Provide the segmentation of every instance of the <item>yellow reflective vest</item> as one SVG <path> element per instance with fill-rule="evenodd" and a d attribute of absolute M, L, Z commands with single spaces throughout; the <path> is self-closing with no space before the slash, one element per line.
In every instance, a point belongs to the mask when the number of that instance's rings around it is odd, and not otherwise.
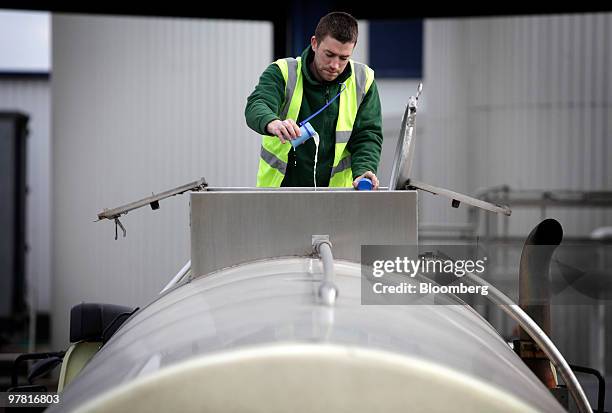
<path fill-rule="evenodd" d="M 335 139 L 336 137 L 334 160 L 329 183 L 329 187 L 351 187 L 353 182 L 351 166 L 351 156 L 346 147 L 351 135 L 353 127 L 359 107 L 374 80 L 374 71 L 366 65 L 350 60 L 352 72 L 350 77 L 345 82 L 346 88 L 340 95 L 338 120 L 336 126 Z M 257 180 L 257 187 L 280 187 L 286 173 L 289 152 L 293 145 L 282 144 L 277 136 L 262 135 L 262 141 Z M 303 93 L 302 67 L 301 57 L 280 59 L 274 62 L 281 70 L 285 83 L 285 103 L 281 110 L 280 116 L 281 120 L 290 119 L 297 121 L 302 101 Z"/>

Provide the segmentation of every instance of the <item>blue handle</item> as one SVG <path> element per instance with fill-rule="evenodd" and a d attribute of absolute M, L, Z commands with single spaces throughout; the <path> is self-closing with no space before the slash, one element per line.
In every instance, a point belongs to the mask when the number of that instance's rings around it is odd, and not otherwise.
<path fill-rule="evenodd" d="M 372 190 L 373 186 L 372 181 L 368 178 L 363 178 L 358 182 L 357 186 L 357 190 Z"/>
<path fill-rule="evenodd" d="M 335 99 L 339 97 L 342 92 L 346 89 L 346 84 L 341 82 L 341 89 L 339 93 L 332 99 L 316 112 L 310 116 L 299 123 L 298 125 L 300 128 L 301 133 L 300 137 L 294 140 L 291 140 L 291 143 L 294 149 L 303 143 L 315 134 L 314 129 L 309 122 L 309 121 L 320 113 L 332 103 Z"/>

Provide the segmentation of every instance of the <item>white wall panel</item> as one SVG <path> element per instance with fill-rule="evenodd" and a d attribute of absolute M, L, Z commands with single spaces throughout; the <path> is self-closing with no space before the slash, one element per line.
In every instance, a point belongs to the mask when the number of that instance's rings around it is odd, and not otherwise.
<path fill-rule="evenodd" d="M 272 32 L 270 23 L 208 20 L 68 15 L 54 15 L 52 41 L 53 74 L 52 83 L 53 115 L 54 196 L 53 231 L 54 317 L 53 340 L 56 347 L 68 342 L 68 310 L 80 301 L 140 305 L 146 304 L 189 259 L 188 197 L 184 195 L 161 201 L 161 210 L 139 209 L 122 218 L 128 232 L 127 238 L 114 239 L 114 226 L 110 221 L 93 222 L 101 208 L 116 207 L 203 177 L 213 186 L 251 186 L 255 184 L 260 138 L 246 126 L 244 115 L 245 104 L 261 73 L 272 60 Z"/>
<path fill-rule="evenodd" d="M 470 67 L 465 50 L 467 44 L 464 39 L 466 28 L 461 20 L 444 20 L 444 24 L 437 25 L 430 23 L 424 24 L 424 86 L 422 100 L 427 103 L 427 111 L 417 116 L 417 123 L 423 126 L 417 140 L 415 165 L 419 165 L 419 179 L 430 184 L 453 189 L 462 192 L 468 191 L 468 171 L 469 153 L 467 149 L 468 129 L 466 114 L 466 104 L 469 87 L 467 73 Z M 424 194 L 421 198 L 420 214 L 420 223 L 460 223 L 466 220 L 465 209 L 453 209 L 445 199 Z"/>
<path fill-rule="evenodd" d="M 609 41 L 611 14 L 562 15 L 466 19 L 444 19 L 428 20 L 425 25 L 425 96 L 429 101 L 424 140 L 432 146 L 423 146 L 418 156 L 426 166 L 423 170 L 423 180 L 472 193 L 479 188 L 507 184 L 516 189 L 610 190 L 610 151 L 609 121 L 610 117 L 612 45 Z M 588 212 L 568 209 L 555 211 L 554 216 L 561 221 L 567 234 L 584 236 L 600 225 L 610 225 L 612 214 L 608 211 Z M 424 209 L 422 221 L 455 223 L 456 219 L 465 220 L 463 216 L 433 206 Z M 526 222 L 511 218 L 510 232 L 519 234 L 536 224 L 537 220 Z"/>

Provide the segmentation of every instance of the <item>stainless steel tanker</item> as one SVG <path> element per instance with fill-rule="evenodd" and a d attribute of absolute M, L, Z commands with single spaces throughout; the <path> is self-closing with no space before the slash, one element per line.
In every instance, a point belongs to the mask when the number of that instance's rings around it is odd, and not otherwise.
<path fill-rule="evenodd" d="M 374 191 L 368 194 L 350 190 L 270 190 L 212 188 L 190 194 L 191 270 L 181 272 L 158 298 L 132 315 L 100 349 L 62 392 L 62 404 L 48 411 L 109 412 L 181 411 L 186 412 L 354 412 L 457 411 L 486 412 L 565 412 L 557 400 L 485 319 L 451 293 L 438 296 L 436 304 L 402 305 L 363 305 L 362 300 L 362 267 L 360 261 L 361 245 L 404 245 L 417 243 L 417 193 L 413 191 Z"/>

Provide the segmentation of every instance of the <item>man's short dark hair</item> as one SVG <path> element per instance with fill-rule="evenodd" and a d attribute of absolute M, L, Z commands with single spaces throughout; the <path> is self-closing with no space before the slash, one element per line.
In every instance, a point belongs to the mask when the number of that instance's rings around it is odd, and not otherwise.
<path fill-rule="evenodd" d="M 342 43 L 356 43 L 358 35 L 358 24 L 356 19 L 350 14 L 343 12 L 331 12 L 320 19 L 315 31 L 316 40 L 320 43 L 328 35 Z"/>

